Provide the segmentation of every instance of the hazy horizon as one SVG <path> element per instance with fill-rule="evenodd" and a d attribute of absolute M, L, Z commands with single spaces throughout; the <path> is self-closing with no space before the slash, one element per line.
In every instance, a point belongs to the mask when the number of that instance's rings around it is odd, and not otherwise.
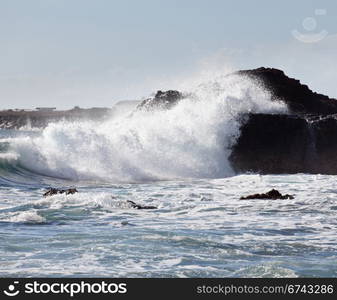
<path fill-rule="evenodd" d="M 230 0 L 226 1 L 215 0 L 206 2 L 201 0 L 165 1 L 159 0 L 129 1 L 115 1 L 99 0 L 95 1 L 35 0 L 30 1 L 10 0 L 0 0 L 0 100 L 0 109 L 17 108 L 34 108 L 40 106 L 50 106 L 62 109 L 76 107 L 111 107 L 115 101 L 140 99 L 160 89 L 187 89 L 195 81 L 206 80 L 214 75 L 241 69 L 257 68 L 262 66 L 282 69 L 289 77 L 295 77 L 315 91 L 337 99 L 337 94 L 335 62 L 337 61 L 337 3 L 333 1 L 293 1 L 274 2 L 263 0 L 251 2 Z M 308 43 L 303 38 L 318 37 L 317 41 Z"/>

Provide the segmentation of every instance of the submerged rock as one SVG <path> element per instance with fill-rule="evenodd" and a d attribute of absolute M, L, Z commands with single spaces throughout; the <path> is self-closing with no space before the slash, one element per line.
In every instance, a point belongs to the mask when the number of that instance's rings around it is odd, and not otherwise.
<path fill-rule="evenodd" d="M 126 200 L 128 201 L 126 202 L 130 204 L 132 208 L 139 209 L 157 209 L 157 207 L 153 206 L 145 206 L 137 204 L 134 202 L 130 200 Z"/>
<path fill-rule="evenodd" d="M 77 193 L 78 192 L 76 188 L 72 188 L 63 190 L 61 189 L 51 188 L 47 190 L 43 195 L 45 197 L 51 196 L 59 194 L 64 194 L 68 195 Z"/>
<path fill-rule="evenodd" d="M 249 195 L 244 197 L 241 197 L 240 200 L 244 200 L 259 199 L 266 199 L 264 200 L 270 199 L 274 200 L 279 199 L 293 199 L 295 198 L 291 195 L 287 194 L 283 195 L 278 191 L 274 189 L 273 189 L 266 193 Z"/>

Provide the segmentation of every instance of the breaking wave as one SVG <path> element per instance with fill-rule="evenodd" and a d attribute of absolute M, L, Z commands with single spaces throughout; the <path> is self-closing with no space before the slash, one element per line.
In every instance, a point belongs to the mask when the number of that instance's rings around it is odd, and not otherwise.
<path fill-rule="evenodd" d="M 10 168 L 15 164 L 30 172 L 52 177 L 74 180 L 100 180 L 112 182 L 138 182 L 187 178 L 216 178 L 229 176 L 233 174 L 228 158 L 233 144 L 239 135 L 241 126 L 247 113 L 275 113 L 286 112 L 286 107 L 283 103 L 271 100 L 271 95 L 259 83 L 238 75 L 232 75 L 217 78 L 201 85 L 191 91 L 186 90 L 187 97 L 169 110 L 137 111 L 101 122 L 64 122 L 52 123 L 38 134 L 7 138 L 5 142 L 10 144 L 7 152 L 0 153 L 0 165 L 2 170 Z"/>

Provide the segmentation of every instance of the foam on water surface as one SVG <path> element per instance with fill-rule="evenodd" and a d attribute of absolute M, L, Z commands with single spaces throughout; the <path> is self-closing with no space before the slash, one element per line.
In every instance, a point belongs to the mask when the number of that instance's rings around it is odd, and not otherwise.
<path fill-rule="evenodd" d="M 337 269 L 335 263 L 337 246 L 335 234 L 337 228 L 336 215 L 337 208 L 336 197 L 337 189 L 335 176 L 297 174 L 299 175 L 241 175 L 218 179 L 204 179 L 157 182 L 138 184 L 123 184 L 97 187 L 81 186 L 77 195 L 58 195 L 42 198 L 43 189 L 32 190 L 14 189 L 9 193 L 0 190 L 6 201 L 0 211 L 1 246 L 0 275 L 15 274 L 41 276 L 63 276 L 192 277 L 219 277 L 226 276 L 252 277 L 337 276 Z M 277 200 L 239 200 L 240 196 L 256 192 L 264 192 L 272 188 L 295 195 L 295 199 Z M 128 199 L 140 204 L 158 206 L 156 210 L 136 210 L 126 203 Z"/>

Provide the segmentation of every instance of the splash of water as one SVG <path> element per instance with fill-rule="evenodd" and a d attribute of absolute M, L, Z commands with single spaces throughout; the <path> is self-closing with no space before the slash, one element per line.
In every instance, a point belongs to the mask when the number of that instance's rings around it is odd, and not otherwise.
<path fill-rule="evenodd" d="M 270 100 L 272 96 L 261 85 L 247 78 L 236 75 L 215 78 L 199 86 L 194 91 L 187 91 L 189 95 L 170 110 L 146 111 L 137 111 L 131 114 L 112 118 L 101 123 L 87 122 L 65 122 L 53 123 L 43 130 L 40 136 L 34 137 L 21 137 L 12 142 L 12 149 L 18 156 L 21 165 L 36 172 L 50 176 L 79 180 L 93 179 L 117 182 L 130 182 L 187 178 L 213 178 L 229 176 L 233 174 L 228 158 L 230 154 L 230 149 L 238 136 L 241 123 L 245 114 L 252 112 L 258 113 L 287 112 L 284 104 Z"/>

